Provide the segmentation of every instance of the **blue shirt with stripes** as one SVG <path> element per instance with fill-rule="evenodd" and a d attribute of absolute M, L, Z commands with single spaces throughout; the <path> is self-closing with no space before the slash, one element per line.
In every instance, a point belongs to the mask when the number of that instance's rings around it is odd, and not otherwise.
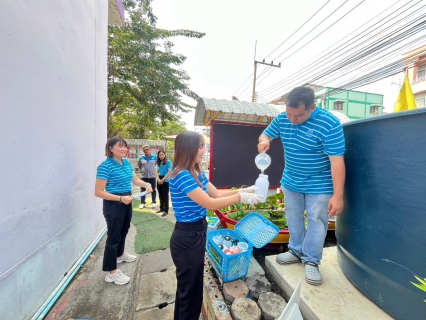
<path fill-rule="evenodd" d="M 97 173 L 96 178 L 108 181 L 104 190 L 110 193 L 120 193 L 131 192 L 132 189 L 131 182 L 133 178 L 133 173 L 134 169 L 128 159 L 122 159 L 122 164 L 119 163 L 112 158 L 108 158 L 99 165 L 97 169 Z"/>
<path fill-rule="evenodd" d="M 156 167 L 158 171 L 160 177 L 161 176 L 166 176 L 168 173 L 170 168 L 171 170 L 172 168 L 172 163 L 169 159 L 168 161 L 167 159 L 166 164 L 161 163 L 158 167 L 158 164 Z M 166 182 L 169 182 L 169 179 L 167 179 Z"/>
<path fill-rule="evenodd" d="M 182 169 L 175 177 L 170 179 L 170 192 L 173 205 L 173 209 L 175 213 L 175 217 L 178 222 L 186 222 L 186 223 L 199 221 L 206 216 L 207 209 L 195 202 L 186 195 L 190 192 L 200 187 L 199 186 L 195 179 L 188 170 Z M 203 172 L 202 177 L 198 176 L 203 191 L 207 192 L 206 185 L 210 182 Z"/>
<path fill-rule="evenodd" d="M 290 190 L 301 193 L 312 194 L 333 194 L 333 188 L 329 156 L 342 156 L 345 152 L 345 140 L 342 127 L 340 121 L 328 111 L 317 107 L 311 115 L 309 119 L 303 123 L 298 125 L 293 125 L 286 116 L 286 112 L 283 112 L 274 118 L 270 125 L 262 132 L 267 136 L 271 138 L 276 138 L 280 137 L 284 148 L 285 167 L 280 184 Z"/>

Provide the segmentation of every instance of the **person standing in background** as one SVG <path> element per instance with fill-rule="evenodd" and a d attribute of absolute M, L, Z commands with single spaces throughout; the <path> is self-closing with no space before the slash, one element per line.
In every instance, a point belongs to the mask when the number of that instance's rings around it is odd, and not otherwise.
<path fill-rule="evenodd" d="M 171 174 L 172 170 L 172 164 L 170 160 L 168 160 L 165 151 L 159 151 L 157 154 L 157 161 L 156 165 L 157 173 L 157 185 L 158 193 L 160 201 L 160 210 L 155 213 L 159 213 L 163 212 L 162 217 L 166 216 L 168 214 L 169 206 L 169 181 L 168 179 Z"/>
<path fill-rule="evenodd" d="M 107 237 L 104 254 L 102 270 L 108 272 L 105 278 L 105 282 L 112 282 L 119 285 L 124 285 L 130 281 L 130 277 L 126 275 L 119 269 L 117 269 L 117 264 L 124 262 L 135 262 L 137 257 L 124 251 L 125 247 L 125 241 L 130 225 L 132 217 L 132 203 L 133 199 L 131 191 L 132 189 L 131 182 L 151 192 L 151 187 L 145 182 L 138 179 L 130 162 L 126 157 L 128 150 L 127 143 L 124 139 L 117 137 L 108 139 L 105 149 L 106 160 L 98 166 L 97 171 L 95 189 L 95 196 L 103 199 L 103 212 L 107 225 Z"/>
<path fill-rule="evenodd" d="M 144 145 L 142 148 L 144 155 L 140 156 L 138 162 L 138 166 L 140 170 L 140 175 L 141 179 L 147 183 L 152 186 L 152 209 L 156 209 L 156 176 L 157 178 L 156 169 L 156 164 L 157 156 L 151 154 L 151 149 L 148 145 Z M 141 196 L 141 203 L 139 207 L 140 209 L 145 208 L 146 196 Z M 145 188 L 141 188 L 141 192 L 145 192 Z"/>

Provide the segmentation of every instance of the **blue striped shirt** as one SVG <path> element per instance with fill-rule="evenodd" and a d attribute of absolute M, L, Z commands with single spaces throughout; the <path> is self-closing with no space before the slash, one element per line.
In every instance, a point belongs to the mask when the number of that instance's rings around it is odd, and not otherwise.
<path fill-rule="evenodd" d="M 166 176 L 168 173 L 170 168 L 171 170 L 172 168 L 172 163 L 169 159 L 168 161 L 167 159 L 166 164 L 161 163 L 159 167 L 158 164 L 156 167 L 158 171 L 160 177 L 161 176 Z M 167 179 L 166 182 L 169 182 L 169 179 Z"/>
<path fill-rule="evenodd" d="M 308 194 L 333 194 L 333 188 L 329 156 L 339 156 L 345 154 L 345 141 L 342 127 L 339 120 L 328 111 L 317 107 L 306 122 L 299 125 L 294 125 L 289 121 L 284 112 L 275 117 L 268 127 L 262 132 L 270 138 L 276 138 L 280 137 L 284 148 L 285 164 L 285 168 L 280 182 L 282 186 L 293 191 Z"/>
<path fill-rule="evenodd" d="M 200 187 L 199 186 L 195 179 L 188 170 L 182 169 L 175 177 L 170 179 L 170 193 L 176 220 L 179 222 L 193 222 L 198 221 L 205 217 L 207 212 L 206 208 L 196 203 L 186 195 L 190 192 Z M 200 183 L 202 184 L 202 191 L 207 192 L 206 186 L 209 182 L 208 178 L 202 172 L 202 178 L 199 176 Z"/>
<path fill-rule="evenodd" d="M 119 163 L 112 158 L 108 158 L 99 165 L 97 169 L 97 173 L 96 178 L 108 181 L 104 190 L 110 193 L 121 193 L 130 192 L 132 189 L 131 182 L 133 178 L 133 172 L 134 170 L 129 160 L 122 158 L 122 164 Z"/>

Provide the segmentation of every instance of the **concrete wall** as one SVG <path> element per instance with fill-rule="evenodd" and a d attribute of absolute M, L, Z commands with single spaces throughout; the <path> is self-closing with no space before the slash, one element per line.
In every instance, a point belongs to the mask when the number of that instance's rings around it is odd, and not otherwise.
<path fill-rule="evenodd" d="M 95 168 L 104 158 L 103 151 L 106 140 L 107 38 L 108 3 L 101 0 L 72 0 L 50 1 L 1 0 L 0 5 L 0 129 L 0 138 L 3 152 L 0 168 L 0 287 L 0 319 L 29 319 L 43 303 L 70 268 L 105 226 L 101 210 L 101 201 L 94 198 Z"/>

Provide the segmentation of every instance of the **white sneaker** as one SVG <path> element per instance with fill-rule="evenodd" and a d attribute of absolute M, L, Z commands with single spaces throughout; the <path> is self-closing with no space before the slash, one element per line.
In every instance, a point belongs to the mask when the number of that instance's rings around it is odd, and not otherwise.
<path fill-rule="evenodd" d="M 105 277 L 105 281 L 110 283 L 113 282 L 118 285 L 122 285 L 126 284 L 130 281 L 130 277 L 126 275 L 119 269 L 116 270 L 118 271 L 114 274 L 112 274 L 108 272 L 107 276 Z"/>
<path fill-rule="evenodd" d="M 136 261 L 137 257 L 137 256 L 129 254 L 126 251 L 122 256 L 117 258 L 117 263 L 128 262 L 132 262 Z"/>
<path fill-rule="evenodd" d="M 156 203 L 153 203 L 152 205 L 152 209 L 155 209 L 156 207 Z"/>
<path fill-rule="evenodd" d="M 140 204 L 139 208 L 142 209 L 145 207 L 145 204 Z"/>

